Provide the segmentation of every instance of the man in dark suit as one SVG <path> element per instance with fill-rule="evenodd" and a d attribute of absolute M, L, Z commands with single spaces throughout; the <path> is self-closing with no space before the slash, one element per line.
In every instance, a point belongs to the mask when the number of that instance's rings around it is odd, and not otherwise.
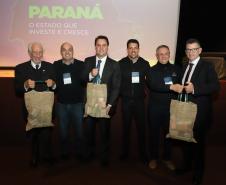
<path fill-rule="evenodd" d="M 43 55 L 43 46 L 39 43 L 35 42 L 28 45 L 28 53 L 30 57 L 30 60 L 21 64 L 17 65 L 15 68 L 15 87 L 18 94 L 23 94 L 31 90 L 41 91 L 45 91 L 50 88 L 51 89 L 55 84 L 55 75 L 54 70 L 52 64 L 44 61 L 42 61 Z M 32 147 L 32 158 L 31 163 L 32 167 L 36 167 L 38 163 L 40 153 L 44 159 L 52 163 L 51 138 L 51 127 L 43 127 L 41 128 L 34 128 L 29 131 L 27 135 L 31 137 Z"/>
<path fill-rule="evenodd" d="M 100 83 L 107 85 L 107 96 L 106 113 L 112 116 L 115 108 L 117 98 L 119 93 L 120 85 L 120 68 L 118 63 L 112 59 L 108 57 L 108 50 L 109 42 L 107 37 L 101 35 L 95 38 L 95 45 L 96 55 L 85 59 L 85 76 L 88 81 L 92 81 L 99 77 Z M 95 153 L 95 135 L 96 121 L 100 129 L 100 133 L 101 145 L 100 147 L 101 151 L 100 155 L 101 161 L 101 165 L 106 166 L 108 165 L 109 159 L 110 135 L 110 118 L 96 118 L 88 116 L 87 120 L 87 127 L 86 129 L 87 133 L 86 138 L 87 136 L 87 148 L 88 160 L 94 159 Z"/>
<path fill-rule="evenodd" d="M 194 160 L 194 169 L 193 184 L 197 185 L 201 184 L 204 171 L 205 149 L 205 143 L 207 131 L 209 125 L 211 112 L 212 102 L 212 94 L 220 89 L 219 82 L 216 73 L 212 64 L 205 61 L 200 58 L 202 50 L 200 43 L 197 39 L 189 39 L 186 43 L 186 47 L 185 51 L 189 61 L 187 65 L 185 66 L 182 80 L 182 84 L 184 84 L 184 89 L 188 96 L 188 100 L 196 104 L 197 104 L 197 113 L 195 122 L 193 130 L 195 138 L 197 142 L 196 144 L 192 143 L 185 143 L 183 147 L 184 154 L 185 160 L 185 171 L 191 169 L 192 165 L 192 160 Z"/>

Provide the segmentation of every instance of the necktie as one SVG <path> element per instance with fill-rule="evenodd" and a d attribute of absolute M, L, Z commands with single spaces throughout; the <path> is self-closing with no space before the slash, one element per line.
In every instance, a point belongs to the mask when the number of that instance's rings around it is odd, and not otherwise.
<path fill-rule="evenodd" d="M 101 60 L 98 60 L 97 66 L 95 66 L 99 69 L 98 70 L 100 69 Z"/>
<path fill-rule="evenodd" d="M 193 63 L 189 63 L 189 68 L 186 75 L 184 82 L 185 85 L 186 83 L 187 82 L 191 71 L 194 64 Z"/>
<path fill-rule="evenodd" d="M 35 67 L 37 71 L 39 69 L 39 65 L 37 65 Z"/>
<path fill-rule="evenodd" d="M 100 68 L 101 60 L 100 61 L 99 59 L 96 67 L 98 70 L 98 74 L 97 75 L 94 79 L 94 83 L 98 83 L 99 85 L 100 81 L 100 76 L 99 72 Z"/>

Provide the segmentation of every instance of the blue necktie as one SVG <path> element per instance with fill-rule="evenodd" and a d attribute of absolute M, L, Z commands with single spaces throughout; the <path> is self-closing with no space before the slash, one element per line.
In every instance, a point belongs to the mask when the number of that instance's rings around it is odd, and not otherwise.
<path fill-rule="evenodd" d="M 98 60 L 98 62 L 96 68 L 98 69 L 98 73 L 96 77 L 94 78 L 93 82 L 99 84 L 100 84 L 100 76 L 99 72 L 100 68 L 101 60 Z"/>
<path fill-rule="evenodd" d="M 99 71 L 100 67 L 101 59 L 100 61 L 99 59 L 96 67 L 98 68 Z"/>

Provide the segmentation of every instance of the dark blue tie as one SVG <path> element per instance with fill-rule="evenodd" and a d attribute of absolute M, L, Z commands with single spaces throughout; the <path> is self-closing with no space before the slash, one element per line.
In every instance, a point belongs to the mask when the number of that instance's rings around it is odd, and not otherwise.
<path fill-rule="evenodd" d="M 97 66 L 95 66 L 99 69 L 98 70 L 100 69 L 101 60 L 98 60 Z"/>
<path fill-rule="evenodd" d="M 96 68 L 98 69 L 98 73 L 94 79 L 93 82 L 96 83 L 100 84 L 100 76 L 99 72 L 100 68 L 101 60 L 98 60 Z"/>

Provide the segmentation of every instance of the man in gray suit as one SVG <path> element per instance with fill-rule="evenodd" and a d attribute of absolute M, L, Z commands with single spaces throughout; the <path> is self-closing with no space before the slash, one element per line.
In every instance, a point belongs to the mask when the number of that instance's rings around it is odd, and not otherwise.
<path fill-rule="evenodd" d="M 115 109 L 116 101 L 119 93 L 121 77 L 119 64 L 114 60 L 108 57 L 108 52 L 109 42 L 106 36 L 101 35 L 95 38 L 95 47 L 96 55 L 89 57 L 85 59 L 85 77 L 89 82 L 96 81 L 98 76 L 99 83 L 107 85 L 107 94 L 106 113 L 112 117 Z M 87 129 L 86 127 L 87 135 L 87 150 L 88 148 L 87 154 L 88 160 L 94 159 L 95 155 L 95 135 L 96 121 L 100 129 L 100 135 L 101 143 L 100 150 L 101 148 L 100 157 L 102 166 L 107 166 L 109 162 L 109 157 L 110 135 L 110 118 L 96 118 L 88 116 L 87 120 Z"/>

